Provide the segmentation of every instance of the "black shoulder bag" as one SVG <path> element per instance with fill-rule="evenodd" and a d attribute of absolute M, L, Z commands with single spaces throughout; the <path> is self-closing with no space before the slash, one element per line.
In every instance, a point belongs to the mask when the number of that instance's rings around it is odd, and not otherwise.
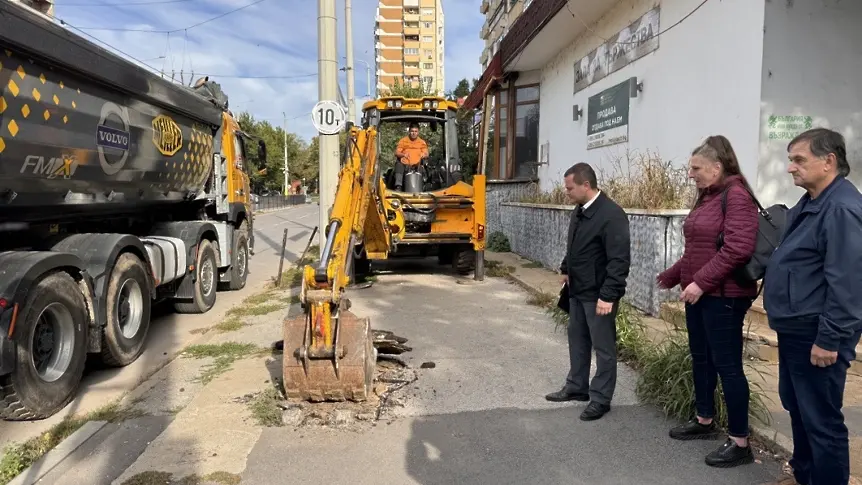
<path fill-rule="evenodd" d="M 786 222 L 786 216 L 788 209 L 784 204 L 775 204 L 765 210 L 751 191 L 743 185 L 745 189 L 758 207 L 758 231 L 753 255 L 748 262 L 734 270 L 734 278 L 742 284 L 750 284 L 762 279 L 765 275 L 766 267 L 773 252 L 777 248 L 783 234 Z M 726 217 L 727 193 L 729 188 L 723 191 L 721 200 L 722 214 Z M 724 231 L 722 230 L 718 237 L 717 246 L 719 250 L 724 245 Z"/>

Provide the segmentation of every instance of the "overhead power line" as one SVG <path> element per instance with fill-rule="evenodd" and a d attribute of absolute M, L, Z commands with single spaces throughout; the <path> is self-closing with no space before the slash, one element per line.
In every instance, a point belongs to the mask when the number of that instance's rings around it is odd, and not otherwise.
<path fill-rule="evenodd" d="M 141 29 L 116 28 L 98 27 L 80 27 L 79 30 L 100 31 L 133 32 L 155 33 L 162 34 L 169 34 L 188 30 L 222 18 L 226 16 L 240 11 L 263 2 L 264 0 L 256 0 L 250 3 L 223 13 L 187 27 L 169 30 Z M 121 4 L 114 4 L 118 6 Z"/>
<path fill-rule="evenodd" d="M 122 7 L 131 6 L 154 5 L 160 4 L 181 3 L 192 1 L 193 0 L 158 0 L 154 1 L 142 1 L 138 2 L 134 1 L 129 2 L 109 3 L 63 3 L 62 8 L 69 7 Z"/>
<path fill-rule="evenodd" d="M 306 78 L 317 76 L 317 73 L 309 73 L 290 75 L 255 75 L 251 74 L 247 75 L 229 74 L 195 73 L 201 77 L 208 76 L 213 78 L 234 79 L 275 79 L 284 80 Z M 63 20 L 57 19 L 64 25 L 75 30 L 101 44 L 113 51 L 117 52 L 147 67 L 159 75 L 162 71 L 147 63 L 94 36 Z"/>

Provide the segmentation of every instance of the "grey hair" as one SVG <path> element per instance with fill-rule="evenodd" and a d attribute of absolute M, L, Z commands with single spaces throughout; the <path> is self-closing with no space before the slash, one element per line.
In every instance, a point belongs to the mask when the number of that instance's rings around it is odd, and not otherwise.
<path fill-rule="evenodd" d="M 814 128 L 797 135 L 794 139 L 790 141 L 787 147 L 788 152 L 795 145 L 802 142 L 808 141 L 810 150 L 814 155 L 821 158 L 829 155 L 830 153 L 835 155 L 839 175 L 846 177 L 850 172 L 850 167 L 846 157 L 846 147 L 844 137 L 838 132 L 824 128 Z"/>

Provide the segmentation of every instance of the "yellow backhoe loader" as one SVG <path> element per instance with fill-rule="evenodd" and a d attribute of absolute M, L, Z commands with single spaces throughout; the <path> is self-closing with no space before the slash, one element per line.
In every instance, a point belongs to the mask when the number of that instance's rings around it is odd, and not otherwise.
<path fill-rule="evenodd" d="M 314 401 L 364 401 L 371 392 L 377 356 L 369 319 L 358 317 L 349 311 L 350 304 L 343 294 L 354 276 L 367 271 L 371 261 L 382 260 L 418 249 L 420 255 L 436 252 L 442 263 L 450 263 L 462 276 L 474 270 L 474 279 L 484 279 L 485 217 L 485 178 L 481 168 L 468 185 L 461 178 L 456 125 L 457 105 L 441 97 L 418 98 L 384 97 L 364 104 L 362 127 L 349 127 L 343 162 L 319 263 L 304 266 L 300 299 L 304 313 L 284 321 L 284 385 L 287 398 Z M 381 148 L 381 131 L 390 130 L 389 123 L 407 126 L 414 122 L 440 135 L 440 142 L 429 146 L 430 157 L 423 161 L 421 170 L 410 173 L 401 190 L 393 190 L 393 170 L 383 170 L 395 157 L 392 146 Z"/>

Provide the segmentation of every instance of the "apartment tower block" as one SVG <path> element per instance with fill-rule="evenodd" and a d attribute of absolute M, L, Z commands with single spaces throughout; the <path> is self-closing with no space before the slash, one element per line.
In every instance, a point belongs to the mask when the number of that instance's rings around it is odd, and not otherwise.
<path fill-rule="evenodd" d="M 423 86 L 430 92 L 443 96 L 445 83 L 444 74 L 444 20 L 442 0 L 379 0 L 376 17 L 375 38 L 375 56 L 377 89 L 381 94 L 386 92 L 388 88 L 398 83 L 415 87 Z"/>

